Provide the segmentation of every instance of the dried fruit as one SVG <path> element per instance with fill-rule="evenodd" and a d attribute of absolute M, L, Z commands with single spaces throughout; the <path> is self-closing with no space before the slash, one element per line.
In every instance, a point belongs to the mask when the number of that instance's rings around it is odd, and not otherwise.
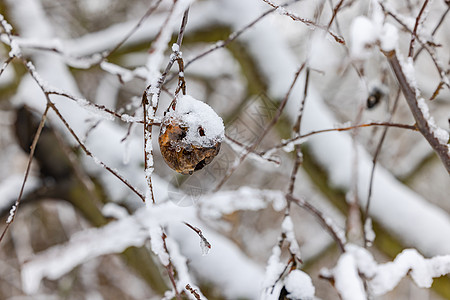
<path fill-rule="evenodd" d="M 159 142 L 161 152 L 166 162 L 171 168 L 180 173 L 187 175 L 201 169 L 212 161 L 215 156 L 219 153 L 221 143 L 224 137 L 224 128 L 223 121 L 210 106 L 187 95 L 182 95 L 175 99 L 166 112 L 162 121 Z"/>

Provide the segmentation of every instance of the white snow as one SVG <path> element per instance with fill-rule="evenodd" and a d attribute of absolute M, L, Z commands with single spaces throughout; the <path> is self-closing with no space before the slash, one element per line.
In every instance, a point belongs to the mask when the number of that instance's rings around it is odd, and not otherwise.
<path fill-rule="evenodd" d="M 126 217 L 130 215 L 129 214 L 125 207 L 119 205 L 111 202 L 105 204 L 102 209 L 102 214 L 106 217 L 112 217 L 116 219 L 121 219 Z"/>
<path fill-rule="evenodd" d="M 182 95 L 177 98 L 175 110 L 171 107 L 163 119 L 163 123 L 167 124 L 176 119 L 182 127 L 187 127 L 186 137 L 181 142 L 185 144 L 206 147 L 211 147 L 220 142 L 224 139 L 224 126 L 223 121 L 209 105 L 188 95 Z"/>
<path fill-rule="evenodd" d="M 172 237 L 179 243 L 182 254 L 186 256 L 190 261 L 189 265 L 198 279 L 204 282 L 208 282 L 219 287 L 222 294 L 228 299 L 258 299 L 263 278 L 264 271 L 262 267 L 244 254 L 235 243 L 220 234 L 209 229 L 205 223 L 197 223 L 205 235 L 213 246 L 209 254 L 203 257 L 198 248 L 197 243 L 193 243 L 191 236 L 186 234 L 186 230 L 190 230 L 183 224 L 172 223 L 169 229 Z"/>
<path fill-rule="evenodd" d="M 450 255 L 440 256 L 436 256 L 428 259 L 419 254 L 416 249 L 406 249 L 401 253 L 391 262 L 381 264 L 377 264 L 371 254 L 365 249 L 349 243 L 346 247 L 346 252 L 342 254 L 336 266 L 332 271 L 325 270 L 321 273 L 334 276 L 336 287 L 344 299 L 366 299 L 362 281 L 358 274 L 362 274 L 367 280 L 368 287 L 370 294 L 377 296 L 381 296 L 394 289 L 404 277 L 409 274 L 415 283 L 422 288 L 430 288 L 434 278 L 450 273 Z"/>
<path fill-rule="evenodd" d="M 434 137 L 438 139 L 441 144 L 446 145 L 448 145 L 447 144 L 449 140 L 449 133 L 443 129 L 437 126 L 433 116 L 430 115 L 428 106 L 425 101 L 422 97 L 417 100 L 417 104 L 428 124 L 429 128 L 434 136 Z"/>
<path fill-rule="evenodd" d="M 44 277 L 51 279 L 56 279 L 73 269 L 77 265 L 98 256 L 110 253 L 119 253 L 131 246 L 141 246 L 149 238 L 145 231 L 141 230 L 132 217 L 128 217 L 118 222 L 113 222 L 99 229 L 90 229 L 74 234 L 67 244 L 53 247 L 41 253 L 33 258 L 23 265 L 22 270 L 22 282 L 24 292 L 30 294 L 37 292 L 41 281 Z"/>
<path fill-rule="evenodd" d="M 450 253 L 450 239 L 443 240 L 441 236 L 450 236 L 450 221 L 446 212 L 430 203 L 400 182 L 385 169 L 379 166 L 376 170 L 370 212 L 373 219 L 381 223 L 406 245 L 416 247 L 423 253 L 428 255 L 445 254 Z M 263 21 L 245 35 L 244 42 L 268 82 L 269 95 L 275 99 L 283 98 L 296 71 L 297 59 L 282 36 L 274 34 L 270 24 Z M 331 185 L 347 190 L 351 189 L 353 180 L 352 171 L 354 147 L 351 137 L 346 133 L 332 133 L 320 134 L 309 137 L 307 144 L 311 147 L 311 152 L 327 173 Z M 310 83 L 308 89 L 308 99 L 306 103 L 302 121 L 302 134 L 312 131 L 331 128 L 338 122 L 319 94 L 313 83 Z M 372 165 L 372 160 L 367 151 L 358 146 L 359 159 L 359 179 L 358 184 L 359 198 L 365 206 Z M 294 101 L 289 101 L 285 110 L 291 121 L 296 121 L 299 103 Z M 296 85 L 291 94 L 291 99 L 302 99 L 303 91 L 303 85 Z M 229 5 L 233 2 L 236 6 L 240 5 L 237 0 L 228 1 Z M 232 25 L 236 26 L 233 20 L 228 20 Z M 411 219 L 415 218 L 416 222 L 410 223 Z M 304 80 L 303 74 L 298 81 Z M 251 18 L 251 12 L 247 18 Z"/>
<path fill-rule="evenodd" d="M 351 50 L 352 56 L 358 59 L 367 59 L 371 54 L 371 50 L 378 38 L 377 28 L 374 25 L 370 19 L 364 16 L 358 16 L 353 22 L 351 26 L 351 39 L 352 43 L 351 46 Z"/>
<path fill-rule="evenodd" d="M 285 287 L 291 298 L 294 299 L 310 300 L 314 299 L 315 289 L 312 283 L 310 276 L 304 272 L 300 270 L 294 270 L 288 274 L 284 280 Z"/>
<path fill-rule="evenodd" d="M 115 75 L 119 75 L 122 82 L 127 82 L 131 80 L 135 77 L 135 72 L 109 62 L 103 61 L 100 65 L 101 68 L 105 71 L 111 74 Z"/>
<path fill-rule="evenodd" d="M 364 227 L 365 237 L 369 246 L 370 246 L 373 244 L 373 240 L 374 242 L 376 236 L 372 226 L 372 219 L 369 217 L 368 217 L 365 222 Z"/>
<path fill-rule="evenodd" d="M 381 9 L 380 4 L 376 1 L 372 1 L 373 12 L 371 18 L 364 16 L 359 16 L 354 19 L 351 25 L 351 54 L 356 59 L 366 59 L 370 57 L 374 46 L 378 44 L 383 51 L 388 52 L 396 49 L 398 42 L 398 31 L 396 27 L 388 22 L 384 23 L 384 15 Z"/>
<path fill-rule="evenodd" d="M 149 228 L 149 232 L 152 252 L 156 254 L 159 258 L 161 262 L 164 266 L 168 266 L 169 264 L 169 259 L 170 259 L 169 255 L 165 249 L 164 244 L 163 232 L 161 227 L 156 223 Z"/>
<path fill-rule="evenodd" d="M 300 248 L 296 239 L 294 229 L 294 225 L 290 216 L 285 216 L 281 226 L 282 230 L 285 235 L 285 239 L 289 244 L 289 251 L 299 259 L 301 259 L 301 257 Z"/>
<path fill-rule="evenodd" d="M 209 281 L 221 287 L 228 298 L 246 297 L 257 299 L 263 272 L 262 268 L 247 257 L 228 239 L 202 226 L 203 230 L 214 247 L 208 256 L 202 257 L 197 243 L 192 243 L 183 230 L 175 227 L 176 223 L 193 217 L 195 211 L 191 208 L 178 209 L 170 207 L 170 203 L 111 223 L 102 229 L 85 231 L 73 237 L 68 244 L 53 248 L 32 258 L 23 268 L 23 282 L 26 292 L 36 291 L 42 277 L 57 278 L 78 264 L 99 255 L 121 251 L 130 245 L 142 245 L 152 234 L 153 250 L 163 256 L 160 261 L 167 262 L 162 243 L 162 229 L 157 224 L 164 226 L 170 224 L 174 238 L 180 245 L 179 249 L 191 260 L 191 265 L 201 279 Z M 441 238 L 450 234 L 448 214 L 434 207 L 402 184 L 381 167 L 376 172 L 371 214 L 397 236 L 402 236 L 405 243 L 416 245 L 424 254 L 450 253 L 450 242 Z M 376 275 L 373 286 L 375 293 L 381 293 L 389 287 L 385 282 L 385 275 L 396 274 L 397 278 L 387 280 L 394 282 L 408 266 L 412 268 L 412 278 L 422 286 L 429 286 L 430 279 L 449 272 L 448 255 L 423 260 L 413 251 L 406 251 L 403 258 L 396 263 L 375 269 L 371 256 L 364 251 L 347 249 L 348 253 L 344 254 L 339 261 L 336 272 L 338 278 L 336 284 L 341 289 L 352 285 L 348 292 L 344 292 L 347 299 L 359 299 L 362 294 L 357 269 L 365 274 Z M 250 42 L 249 50 L 268 80 L 270 92 L 277 98 L 281 98 L 295 71 L 296 60 L 284 41 L 269 24 L 264 22 L 247 32 L 243 42 Z M 333 184 L 348 189 L 351 184 L 351 140 L 347 134 L 331 133 L 313 137 L 308 142 L 319 161 L 328 173 Z M 119 142 L 126 132 L 118 126 L 102 123 L 89 139 L 89 144 L 95 153 L 101 153 L 102 160 L 123 168 L 124 173 L 133 180 L 133 185 L 142 187 L 146 184 L 135 176 L 141 169 L 142 157 L 142 142 L 134 140 L 130 146 L 130 164 L 122 166 L 122 146 Z M 285 207 L 284 194 L 278 191 L 260 191 L 243 189 L 236 191 L 218 193 L 201 202 L 203 212 L 210 217 L 216 218 L 240 209 L 260 210 L 271 203 L 278 211 Z M 54 55 L 40 53 L 33 57 L 40 75 L 54 85 L 78 94 L 76 85 L 62 60 Z M 210 24 L 215 18 L 236 28 L 258 11 L 245 9 L 254 4 L 233 0 L 223 1 L 224 11 L 217 12 L 210 10 L 194 24 Z M 44 39 L 51 38 L 51 29 L 43 12 L 34 1 L 11 1 L 24 20 L 31 20 L 23 34 Z M 309 93 L 310 99 L 305 108 L 303 131 L 331 128 L 335 121 L 311 83 Z M 99 112 L 89 113 L 61 97 L 55 97 L 58 106 L 76 131 L 86 133 L 85 119 Z M 24 79 L 20 85 L 17 98 L 24 98 L 31 93 L 37 96 L 31 100 L 25 100 L 30 106 L 40 109 L 46 102 L 32 80 Z M 109 174 L 100 174 L 100 179 L 109 188 L 108 192 L 114 200 L 128 199 L 130 194 L 126 187 L 111 180 Z M 368 156 L 363 152 L 360 158 L 361 192 L 360 199 L 364 199 L 371 164 Z M 163 181 L 154 175 L 153 180 L 158 200 L 166 198 L 167 192 Z M 181 271 L 185 262 L 169 239 L 167 245 Z M 106 43 L 94 43 L 90 40 L 73 51 L 83 51 L 82 46 L 103 47 Z M 388 48 L 394 46 L 389 27 L 386 31 Z M 297 110 L 295 104 L 286 109 L 294 120 Z M 292 281 L 300 280 L 307 281 L 304 275 L 295 271 Z M 292 98 L 301 99 L 302 88 L 295 88 Z M 118 36 L 117 31 L 111 30 L 109 41 Z M 235 7 L 244 7 L 236 16 L 232 15 Z M 145 38 L 155 32 L 156 26 L 145 33 Z M 301 292 L 289 284 L 291 292 Z M 112 72 L 119 70 L 114 67 L 108 70 Z M 284 228 L 291 228 L 286 222 Z M 72 44 L 77 48 L 76 41 Z"/>
<path fill-rule="evenodd" d="M 388 52 L 394 50 L 397 46 L 399 37 L 398 36 L 398 29 L 393 25 L 389 23 L 387 23 L 383 26 L 383 30 L 382 33 L 380 37 L 381 41 L 381 45 L 380 46 L 383 51 Z"/>
<path fill-rule="evenodd" d="M 180 46 L 178 44 L 174 43 L 172 46 L 172 51 L 175 52 L 179 52 L 180 50 Z"/>
<path fill-rule="evenodd" d="M 281 250 L 279 246 L 275 245 L 272 250 L 272 253 L 268 260 L 266 267 L 265 275 L 262 287 L 263 289 L 263 297 L 269 298 L 269 299 L 273 297 L 276 293 L 272 289 L 277 281 L 280 277 L 286 265 L 280 261 Z"/>
<path fill-rule="evenodd" d="M 185 290 L 188 297 L 192 300 L 199 300 L 185 287 L 188 285 L 198 293 L 201 299 L 208 299 L 202 294 L 200 290 L 195 284 L 189 272 L 187 264 L 187 260 L 182 254 L 179 246 L 177 242 L 169 237 L 166 240 L 167 247 L 171 257 L 171 261 L 176 270 L 178 279 L 177 284 L 177 288 L 180 290 Z"/>
<path fill-rule="evenodd" d="M 18 203 L 14 204 L 10 210 L 9 215 L 7 219 L 6 223 L 9 224 L 11 223 L 15 215 L 15 213 L 17 208 L 17 204 Z"/>
<path fill-rule="evenodd" d="M 362 280 L 359 276 L 356 261 L 354 257 L 349 253 L 345 253 L 341 255 L 335 268 L 333 271 L 334 274 L 335 286 L 343 300 L 365 300 L 367 299 Z"/>
<path fill-rule="evenodd" d="M 377 268 L 375 277 L 370 282 L 370 287 L 375 295 L 382 295 L 390 291 L 397 286 L 401 279 L 409 274 L 414 281 L 419 287 L 426 288 L 430 288 L 434 278 L 450 273 L 450 255 L 438 256 L 428 259 L 425 258 L 414 249 L 406 249 L 396 257 L 394 261 L 379 265 Z"/>

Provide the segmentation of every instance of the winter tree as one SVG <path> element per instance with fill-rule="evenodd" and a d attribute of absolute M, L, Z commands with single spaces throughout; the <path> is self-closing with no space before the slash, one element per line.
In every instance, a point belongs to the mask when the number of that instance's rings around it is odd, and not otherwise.
<path fill-rule="evenodd" d="M 450 299 L 450 148 L 449 144 L 450 80 L 450 1 L 444 0 L 427 1 L 261 0 L 161 0 L 143 1 L 95 0 L 6 0 L 0 3 L 0 58 L 0 206 L 2 217 L 0 244 L 0 299 Z"/>

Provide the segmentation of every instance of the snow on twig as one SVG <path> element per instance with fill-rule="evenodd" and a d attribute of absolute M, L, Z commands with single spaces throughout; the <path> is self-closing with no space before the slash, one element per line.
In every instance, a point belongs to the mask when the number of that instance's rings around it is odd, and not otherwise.
<path fill-rule="evenodd" d="M 30 295 L 38 291 L 40 282 L 43 278 L 56 279 L 73 269 L 74 267 L 95 257 L 111 253 L 119 253 L 131 246 L 142 246 L 148 238 L 146 231 L 142 229 L 134 218 L 130 216 L 109 224 L 99 229 L 90 229 L 77 233 L 65 244 L 54 247 L 40 253 L 23 265 L 22 272 L 22 278 L 23 290 Z"/>
<path fill-rule="evenodd" d="M 335 268 L 330 271 L 325 269 L 321 271 L 322 275 L 326 278 L 332 278 L 335 282 L 336 287 L 344 300 L 366 299 L 366 292 L 374 296 L 381 296 L 394 289 L 405 276 L 409 275 L 418 287 L 425 288 L 431 287 L 433 279 L 450 273 L 450 255 L 438 256 L 430 258 L 425 258 L 414 249 L 408 249 L 404 250 L 391 262 L 378 264 L 367 250 L 349 243 L 346 247 L 346 251 L 340 258 Z M 364 287 L 363 279 L 367 284 L 367 292 Z"/>
<path fill-rule="evenodd" d="M 207 299 L 201 292 L 198 286 L 195 285 L 192 279 L 187 266 L 187 259 L 181 254 L 179 245 L 173 240 L 169 238 L 166 238 L 167 249 L 170 253 L 171 261 L 177 272 L 177 281 L 176 285 L 179 290 L 185 290 L 188 297 L 193 300 Z"/>
<path fill-rule="evenodd" d="M 151 177 L 154 169 L 153 156 L 152 133 L 152 126 L 151 121 L 155 117 L 159 102 L 162 87 L 169 71 L 176 59 L 181 59 L 181 54 L 179 51 L 180 44 L 173 48 L 173 52 L 167 65 L 165 70 L 161 75 L 160 70 L 164 56 L 163 54 L 170 40 L 173 29 L 172 28 L 181 13 L 185 13 L 183 19 L 179 33 L 178 40 L 181 43 L 184 32 L 186 26 L 188 10 L 191 0 L 182 0 L 174 3 L 166 19 L 165 24 L 160 31 L 150 50 L 150 54 L 147 60 L 147 70 L 148 68 L 147 80 L 149 83 L 143 94 L 142 101 L 144 116 L 144 149 L 145 161 L 144 159 L 145 176 L 147 181 L 148 191 L 146 195 L 147 200 L 151 200 L 155 203 L 153 188 Z M 180 75 L 180 82 L 184 80 Z M 180 66 L 183 66 L 180 61 Z"/>

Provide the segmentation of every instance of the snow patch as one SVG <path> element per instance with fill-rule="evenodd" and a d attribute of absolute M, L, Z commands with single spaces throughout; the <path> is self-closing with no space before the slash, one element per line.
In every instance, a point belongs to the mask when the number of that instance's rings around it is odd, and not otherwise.
<path fill-rule="evenodd" d="M 300 270 L 293 270 L 284 280 L 286 290 L 289 294 L 288 295 L 290 299 L 295 299 L 310 300 L 314 299 L 315 289 L 312 283 L 310 276 L 304 272 Z"/>
<path fill-rule="evenodd" d="M 187 128 L 186 135 L 182 141 L 185 144 L 206 147 L 211 147 L 224 139 L 224 132 L 225 130 L 223 121 L 209 105 L 194 98 L 188 95 L 182 95 L 177 98 L 175 109 L 171 107 L 162 121 L 166 124 L 170 123 L 173 119 L 179 121 L 181 126 Z"/>

